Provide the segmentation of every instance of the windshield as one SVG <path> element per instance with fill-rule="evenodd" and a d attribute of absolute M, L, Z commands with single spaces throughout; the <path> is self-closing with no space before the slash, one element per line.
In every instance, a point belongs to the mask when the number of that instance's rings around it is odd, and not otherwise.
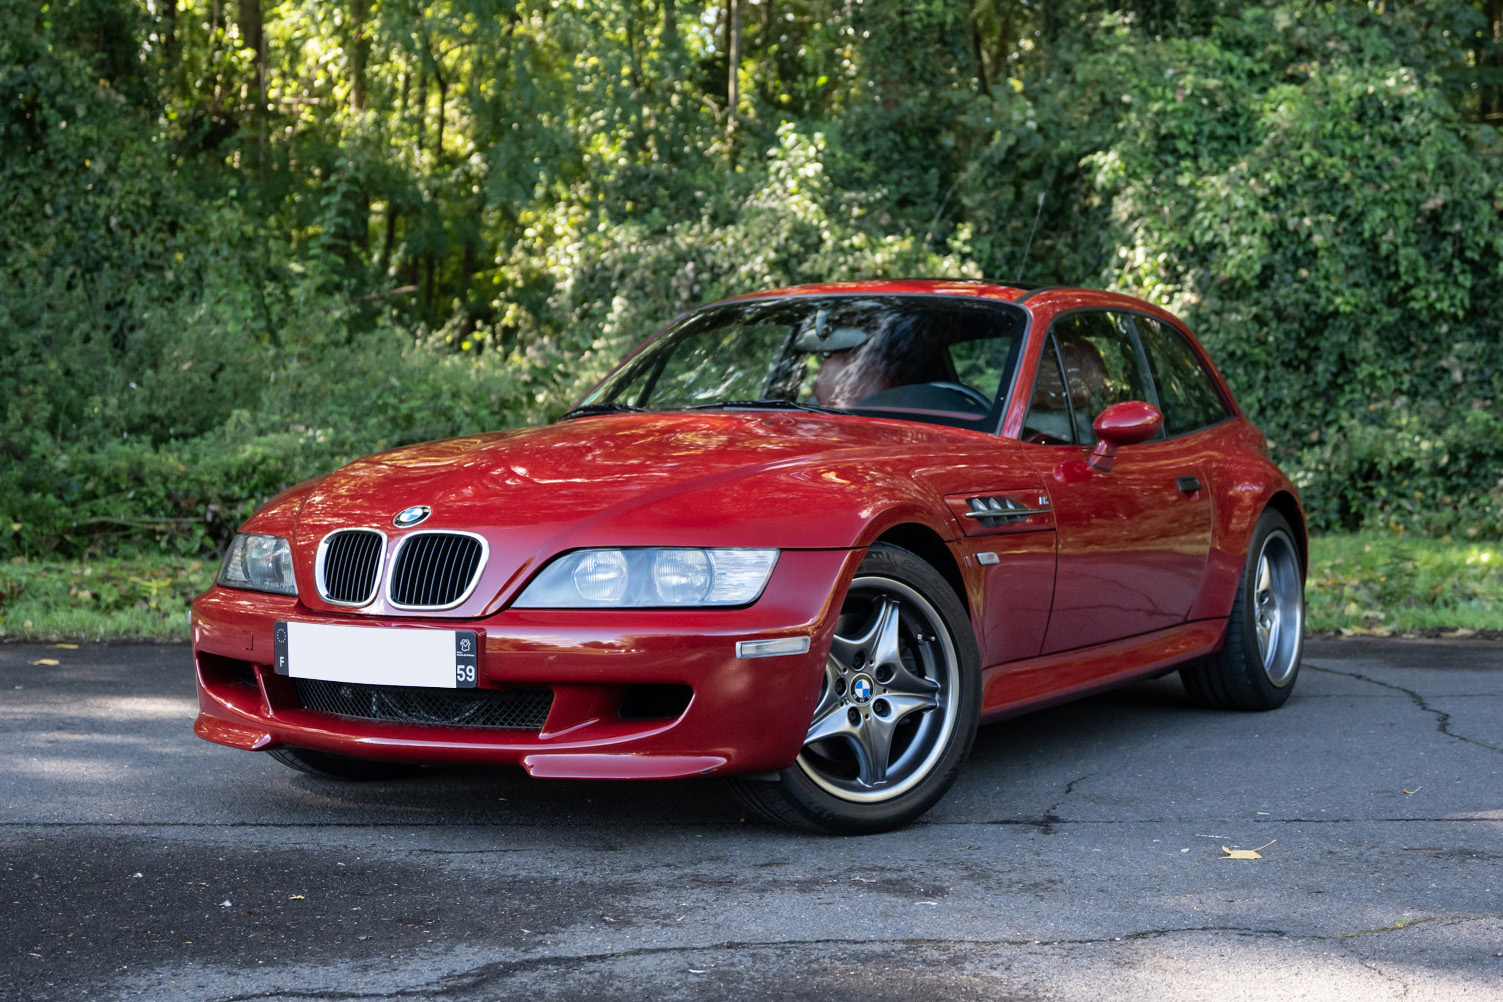
<path fill-rule="evenodd" d="M 666 330 L 610 375 L 580 404 L 580 410 L 651 409 L 757 405 L 830 409 L 989 430 L 997 428 L 1012 382 L 1026 325 L 1026 312 L 1009 304 L 936 295 L 839 295 L 789 297 L 720 304 L 695 312 Z"/>

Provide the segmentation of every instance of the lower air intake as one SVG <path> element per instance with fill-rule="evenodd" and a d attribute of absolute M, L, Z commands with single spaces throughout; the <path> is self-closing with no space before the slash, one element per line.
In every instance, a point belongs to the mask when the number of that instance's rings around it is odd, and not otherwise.
<path fill-rule="evenodd" d="M 476 689 L 456 690 L 415 687 L 383 686 L 304 679 L 294 679 L 300 704 L 307 710 L 340 716 L 419 725 L 541 731 L 551 706 L 554 694 L 549 689 L 525 689 L 501 691 Z"/>

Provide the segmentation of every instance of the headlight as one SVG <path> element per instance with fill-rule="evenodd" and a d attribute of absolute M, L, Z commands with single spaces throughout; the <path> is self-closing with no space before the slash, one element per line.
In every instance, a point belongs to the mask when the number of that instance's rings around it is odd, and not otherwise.
<path fill-rule="evenodd" d="M 746 605 L 759 597 L 776 562 L 778 549 L 733 549 L 649 548 L 645 549 L 590 549 L 566 554 L 546 566 L 513 604 L 517 608 L 713 607 Z"/>
<path fill-rule="evenodd" d="M 226 553 L 217 581 L 222 586 L 296 596 L 297 591 L 294 579 L 290 546 L 285 538 L 266 535 L 242 533 L 237 535 Z"/>

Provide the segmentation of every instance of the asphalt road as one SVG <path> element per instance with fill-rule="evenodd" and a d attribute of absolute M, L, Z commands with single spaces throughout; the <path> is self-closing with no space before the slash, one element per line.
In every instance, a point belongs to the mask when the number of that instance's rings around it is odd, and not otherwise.
<path fill-rule="evenodd" d="M 633 784 L 541 782 L 512 771 L 444 771 L 395 782 L 340 784 L 298 775 L 264 756 L 212 746 L 194 737 L 189 653 L 185 647 L 0 647 L 0 999 L 632 999 L 986 1000 L 1503 999 L 1503 645 L 1486 642 L 1312 642 L 1294 699 L 1272 715 L 1196 710 L 1173 677 L 984 728 L 960 783 L 926 819 L 900 832 L 860 839 L 808 838 L 750 821 L 715 781 Z M 1225 859 L 1222 848 L 1261 849 L 1261 859 Z"/>

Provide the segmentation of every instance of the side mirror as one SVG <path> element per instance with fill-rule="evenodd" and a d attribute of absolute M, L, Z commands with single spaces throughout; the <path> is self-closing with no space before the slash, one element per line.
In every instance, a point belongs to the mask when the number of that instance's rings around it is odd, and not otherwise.
<path fill-rule="evenodd" d="M 1093 429 L 1098 440 L 1096 447 L 1087 461 L 1091 467 L 1102 472 L 1110 472 L 1116 450 L 1121 446 L 1141 443 L 1157 436 L 1163 428 L 1163 416 L 1160 410 L 1152 405 L 1141 401 L 1124 401 L 1108 407 L 1099 414 L 1093 423 Z"/>

